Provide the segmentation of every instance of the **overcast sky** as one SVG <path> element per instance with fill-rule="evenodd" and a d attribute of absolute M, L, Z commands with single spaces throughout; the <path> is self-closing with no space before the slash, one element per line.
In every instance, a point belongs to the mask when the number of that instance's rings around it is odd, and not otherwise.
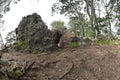
<path fill-rule="evenodd" d="M 8 32 L 12 31 L 13 30 L 17 27 L 18 27 L 18 25 L 23 16 L 25 16 L 31 14 L 35 12 L 39 14 L 42 18 L 43 20 L 48 26 L 50 29 L 50 23 L 55 20 L 59 20 L 66 21 L 67 23 L 68 19 L 67 18 L 61 15 L 57 15 L 57 14 L 53 16 L 51 16 L 51 8 L 52 4 L 57 0 L 39 0 L 39 2 L 36 1 L 38 0 L 22 0 L 17 4 L 11 3 L 10 8 L 11 10 L 5 14 L 3 19 L 5 20 L 4 28 L 6 29 L 2 32 L 3 37 L 4 36 L 6 36 Z"/>

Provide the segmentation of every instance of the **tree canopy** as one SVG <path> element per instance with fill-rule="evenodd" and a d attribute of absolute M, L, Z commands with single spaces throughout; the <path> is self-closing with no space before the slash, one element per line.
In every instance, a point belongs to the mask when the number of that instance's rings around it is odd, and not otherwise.
<path fill-rule="evenodd" d="M 74 21 L 80 25 L 81 25 L 79 29 L 80 29 L 80 30 L 83 35 L 81 36 L 85 36 L 86 32 L 87 29 L 90 28 L 91 28 L 93 34 L 93 38 L 98 38 L 100 34 L 101 35 L 109 35 L 109 39 L 114 39 L 114 35 L 113 33 L 112 26 L 114 29 L 114 26 L 115 26 L 119 27 L 120 25 L 120 16 L 119 18 L 120 14 L 120 0 L 58 0 L 53 4 L 52 8 L 52 12 L 54 13 L 58 13 L 63 14 L 67 16 L 73 21 L 73 19 L 75 19 Z M 112 25 L 114 24 L 112 23 L 116 23 L 116 25 Z M 87 26 L 85 27 L 85 24 L 87 24 Z M 74 27 L 76 27 L 75 24 Z M 87 23 L 89 22 L 90 24 Z M 87 27 L 88 27 L 89 28 L 85 28 Z"/>
<path fill-rule="evenodd" d="M 9 11 L 10 10 L 10 6 L 9 8 L 11 2 L 14 1 L 12 2 L 17 3 L 21 0 L 0 0 L 0 18 L 2 18 L 3 14 Z"/>
<path fill-rule="evenodd" d="M 63 21 L 57 20 L 59 21 L 53 21 L 51 24 L 52 30 L 62 30 L 66 29 L 65 23 Z"/>

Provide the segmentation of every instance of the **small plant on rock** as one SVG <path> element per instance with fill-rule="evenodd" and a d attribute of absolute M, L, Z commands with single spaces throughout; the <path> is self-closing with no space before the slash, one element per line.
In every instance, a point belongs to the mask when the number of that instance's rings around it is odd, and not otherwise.
<path fill-rule="evenodd" d="M 25 50 L 26 49 L 26 45 L 24 41 L 17 41 L 15 45 L 15 48 L 18 50 Z"/>

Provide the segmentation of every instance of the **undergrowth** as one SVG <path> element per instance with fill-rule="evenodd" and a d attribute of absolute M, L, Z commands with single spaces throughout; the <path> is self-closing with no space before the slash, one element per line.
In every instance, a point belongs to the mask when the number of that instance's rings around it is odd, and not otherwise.
<path fill-rule="evenodd" d="M 98 40 L 97 43 L 98 45 L 102 45 L 106 44 L 111 45 L 120 45 L 120 40 Z"/>
<path fill-rule="evenodd" d="M 78 42 L 72 42 L 67 45 L 64 47 L 72 48 L 79 47 L 79 46 Z"/>

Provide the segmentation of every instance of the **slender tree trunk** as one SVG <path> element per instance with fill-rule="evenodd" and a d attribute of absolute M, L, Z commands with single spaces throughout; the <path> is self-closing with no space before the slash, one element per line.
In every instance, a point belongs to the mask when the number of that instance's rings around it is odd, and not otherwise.
<path fill-rule="evenodd" d="M 89 2 L 89 0 L 85 0 L 87 8 L 87 12 L 90 19 L 91 25 L 92 31 L 93 29 L 93 35 L 94 33 L 93 37 L 96 38 L 98 34 L 99 36 L 100 32 L 100 31 L 98 23 L 96 16 L 94 5 L 94 0 L 90 0 Z M 91 12 L 90 13 L 90 11 L 91 11 Z"/>
<path fill-rule="evenodd" d="M 0 40 L 1 48 L 4 48 L 4 43 L 1 33 L 0 34 Z"/>
<path fill-rule="evenodd" d="M 109 30 L 108 33 L 109 31 L 109 39 L 114 39 L 114 37 L 112 33 L 111 23 L 110 18 L 109 14 L 110 15 L 107 11 L 108 19 L 108 24 L 109 28 L 108 26 Z"/>
<path fill-rule="evenodd" d="M 83 24 L 81 25 L 82 37 L 85 37 L 85 33 Z"/>
<path fill-rule="evenodd" d="M 93 0 L 89 1 L 90 0 L 83 0 L 86 2 L 87 12 L 88 15 L 90 19 L 91 26 L 93 33 L 93 38 L 97 37 L 96 36 L 96 33 L 95 28 L 93 23 L 94 23 L 93 15 L 93 11 L 90 5 L 91 3 L 92 1 L 93 3 Z M 91 8 L 91 13 L 89 9 Z"/>
<path fill-rule="evenodd" d="M 100 33 L 100 31 L 98 23 L 95 12 L 95 9 L 93 9 L 94 11 L 93 12 L 94 18 L 95 28 L 97 32 L 96 36 L 97 35 L 101 34 Z"/>
<path fill-rule="evenodd" d="M 84 27 L 83 22 L 83 18 L 80 16 L 83 16 L 79 14 L 79 22 L 81 25 L 80 30 L 81 28 L 81 36 L 84 37 L 85 37 Z"/>

